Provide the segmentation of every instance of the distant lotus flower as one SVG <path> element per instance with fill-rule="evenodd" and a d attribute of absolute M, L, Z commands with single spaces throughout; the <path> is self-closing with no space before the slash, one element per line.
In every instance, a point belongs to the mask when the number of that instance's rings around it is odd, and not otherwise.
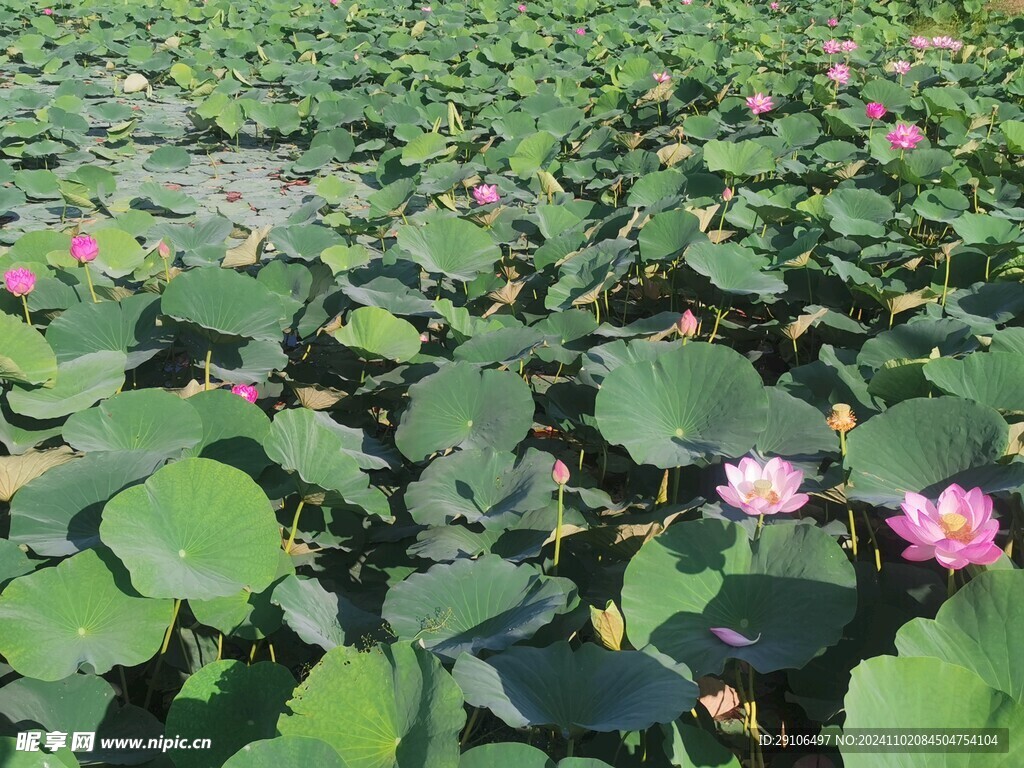
<path fill-rule="evenodd" d="M 570 476 L 569 468 L 560 460 L 556 460 L 553 466 L 552 473 L 552 478 L 557 485 L 562 486 L 568 483 Z"/>
<path fill-rule="evenodd" d="M 915 36 L 908 39 L 908 44 L 912 47 L 919 50 L 928 49 L 931 44 L 927 37 L 920 36 Z"/>
<path fill-rule="evenodd" d="M 734 192 L 733 188 L 727 186 L 723 191 L 722 196 L 723 202 L 729 202 L 734 196 Z"/>
<path fill-rule="evenodd" d="M 432 7 L 430 6 L 423 6 L 422 8 L 421 6 L 421 11 L 425 13 L 431 13 L 432 11 Z"/>
<path fill-rule="evenodd" d="M 678 332 L 684 339 L 694 337 L 697 333 L 699 323 L 696 317 L 691 310 L 687 309 L 676 322 L 676 328 Z"/>
<path fill-rule="evenodd" d="M 586 33 L 586 29 L 582 27 L 580 27 L 575 29 L 575 34 L 581 36 L 585 35 Z"/>
<path fill-rule="evenodd" d="M 969 564 L 988 565 L 999 559 L 1002 550 L 992 542 L 999 529 L 999 522 L 992 518 L 992 499 L 977 488 L 967 491 L 955 483 L 940 494 L 936 504 L 919 494 L 908 492 L 902 505 L 903 515 L 887 519 L 889 525 L 900 537 L 912 543 L 902 554 L 904 558 L 913 561 L 936 560 L 944 567 L 957 570 Z"/>
<path fill-rule="evenodd" d="M 827 77 L 835 82 L 837 85 L 840 84 L 844 85 L 848 83 L 850 78 L 850 70 L 848 66 L 843 64 L 836 64 L 827 71 Z"/>
<path fill-rule="evenodd" d="M 907 74 L 911 68 L 910 62 L 903 60 L 898 60 L 893 62 L 892 63 L 892 68 L 894 72 L 902 76 Z"/>
<path fill-rule="evenodd" d="M 925 138 L 923 134 L 916 125 L 910 125 L 899 123 L 894 130 L 887 134 L 886 137 L 889 141 L 893 150 L 898 149 L 905 150 L 915 148 L 917 144 Z"/>
<path fill-rule="evenodd" d="M 777 457 L 770 459 L 763 467 L 754 459 L 747 457 L 741 460 L 738 465 L 724 464 L 728 484 L 716 488 L 719 495 L 725 502 L 749 515 L 769 515 L 792 512 L 804 506 L 809 500 L 808 495 L 797 492 L 803 479 L 803 472 L 782 459 Z"/>
<path fill-rule="evenodd" d="M 258 392 L 256 387 L 251 385 L 237 384 L 232 387 L 231 392 L 244 398 L 251 403 L 255 403 L 258 398 Z"/>
<path fill-rule="evenodd" d="M 340 0 L 330 0 L 330 4 L 333 6 L 337 6 L 339 4 Z"/>
<path fill-rule="evenodd" d="M 778 2 L 771 2 L 769 6 L 771 10 L 778 10 L 780 6 Z"/>
<path fill-rule="evenodd" d="M 687 5 L 688 5 L 692 4 L 692 0 L 681 0 L 682 4 Z"/>
<path fill-rule="evenodd" d="M 521 13 L 526 12 L 528 7 L 524 4 L 520 4 L 517 6 L 517 10 Z"/>
<path fill-rule="evenodd" d="M 484 184 L 473 187 L 472 194 L 477 203 L 481 205 L 498 202 L 500 198 L 497 185 L 487 185 Z"/>
<path fill-rule="evenodd" d="M 867 117 L 872 120 L 878 120 L 884 117 L 887 111 L 883 104 L 876 102 L 866 104 L 865 111 Z"/>
<path fill-rule="evenodd" d="M 172 252 L 169 246 L 162 240 L 158 242 L 157 248 L 158 254 L 162 259 L 166 259 L 170 257 Z"/>
<path fill-rule="evenodd" d="M 81 263 L 85 263 L 93 261 L 98 254 L 99 249 L 98 242 L 92 237 L 88 235 L 81 235 L 71 238 L 70 254 L 72 258 Z"/>
<path fill-rule="evenodd" d="M 746 104 L 755 116 L 773 109 L 774 105 L 771 97 L 757 92 L 754 96 L 746 98 Z"/>
<path fill-rule="evenodd" d="M 938 36 L 932 38 L 931 43 L 933 47 L 941 49 L 953 50 L 957 50 L 962 47 L 962 43 L 949 36 Z"/>
<path fill-rule="evenodd" d="M 758 642 L 761 637 L 760 633 L 755 639 L 749 639 L 740 633 L 728 628 L 715 627 L 708 630 L 713 634 L 722 642 L 732 647 L 743 647 L 750 646 Z"/>
<path fill-rule="evenodd" d="M 652 75 L 653 78 L 657 83 L 662 84 L 668 82 L 671 78 L 670 72 L 665 71 L 657 72 Z"/>
<path fill-rule="evenodd" d="M 840 47 L 842 52 L 850 52 L 854 51 L 858 49 L 858 45 L 855 41 L 851 40 L 845 40 L 840 43 Z"/>
<path fill-rule="evenodd" d="M 963 47 L 963 42 L 959 40 L 953 40 L 948 49 L 954 52 L 961 50 Z"/>
<path fill-rule="evenodd" d="M 18 268 L 4 272 L 4 280 L 5 288 L 16 297 L 25 297 L 33 291 L 37 280 L 36 275 L 30 270 L 26 268 Z"/>
<path fill-rule="evenodd" d="M 838 26 L 839 21 L 835 18 L 831 18 L 827 20 L 827 25 L 831 28 Z"/>
<path fill-rule="evenodd" d="M 837 40 L 831 39 L 824 42 L 822 46 L 824 53 L 831 55 L 841 52 L 841 43 Z"/>
<path fill-rule="evenodd" d="M 50 8 L 46 8 L 42 10 L 42 14 L 49 16 L 53 14 L 53 10 Z"/>

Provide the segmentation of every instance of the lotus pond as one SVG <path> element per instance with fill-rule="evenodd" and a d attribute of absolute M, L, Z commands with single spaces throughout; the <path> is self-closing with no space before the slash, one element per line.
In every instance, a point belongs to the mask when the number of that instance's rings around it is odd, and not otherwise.
<path fill-rule="evenodd" d="M 1024 766 L 1024 283 L 1024 20 L 933 5 L 925 28 L 909 3 L 578 0 L 391 3 L 380 0 L 186 0 L 4 3 L 0 24 L 0 701 L 0 766 L 146 765 L 155 768 L 841 768 Z M 959 747 L 863 749 L 840 736 L 915 733 L 975 735 Z"/>

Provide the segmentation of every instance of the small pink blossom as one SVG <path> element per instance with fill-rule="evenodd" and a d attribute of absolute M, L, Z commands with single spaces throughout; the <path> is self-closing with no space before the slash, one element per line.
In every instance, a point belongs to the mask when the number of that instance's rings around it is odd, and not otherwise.
<path fill-rule="evenodd" d="M 339 4 L 340 0 L 330 0 L 330 4 L 335 7 Z"/>
<path fill-rule="evenodd" d="M 843 64 L 836 64 L 827 71 L 827 77 L 838 84 L 844 85 L 848 83 L 850 78 L 850 70 L 848 66 Z"/>
<path fill-rule="evenodd" d="M 910 71 L 911 67 L 910 62 L 903 60 L 899 60 L 892 62 L 892 68 L 895 73 L 901 75 L 906 75 Z"/>
<path fill-rule="evenodd" d="M 671 78 L 671 74 L 667 71 L 663 71 L 661 72 L 657 72 L 652 75 L 653 78 L 657 83 L 662 84 L 668 82 Z"/>
<path fill-rule="evenodd" d="M 948 36 L 938 36 L 931 39 L 931 45 L 936 48 L 941 49 L 952 50 L 954 51 L 962 48 L 963 43 Z"/>
<path fill-rule="evenodd" d="M 830 55 L 838 54 L 841 50 L 841 45 L 839 41 L 834 39 L 831 39 L 824 42 L 822 45 L 823 52 Z"/>
<path fill-rule="evenodd" d="M 957 52 L 963 48 L 963 42 L 959 40 L 953 40 L 949 47 L 952 52 Z"/>
<path fill-rule="evenodd" d="M 755 116 L 769 111 L 774 108 L 774 104 L 772 100 L 771 96 L 765 95 L 757 92 L 754 96 L 746 98 L 746 104 Z"/>
<path fill-rule="evenodd" d="M 584 36 L 586 33 L 586 29 L 582 27 L 580 27 L 575 29 L 575 34 L 579 36 Z"/>
<path fill-rule="evenodd" d="M 891 149 L 899 149 L 903 150 L 914 149 L 918 143 L 925 138 L 923 134 L 916 125 L 910 125 L 899 123 L 894 130 L 885 136 L 891 145 Z"/>
<path fill-rule="evenodd" d="M 72 258 L 81 263 L 85 263 L 93 261 L 97 257 L 99 249 L 98 243 L 95 238 L 89 235 L 79 235 L 72 238 L 70 248 L 70 254 Z"/>
<path fill-rule="evenodd" d="M 157 251 L 159 255 L 162 259 L 167 259 L 173 254 L 169 246 L 162 240 L 157 244 Z"/>
<path fill-rule="evenodd" d="M 866 105 L 865 109 L 865 113 L 868 118 L 872 120 L 878 120 L 884 117 L 887 111 L 883 104 L 876 102 L 871 102 Z"/>
<path fill-rule="evenodd" d="M 928 38 L 921 36 L 913 36 L 908 40 L 908 44 L 912 47 L 919 50 L 924 50 L 929 48 L 931 44 Z"/>
<path fill-rule="evenodd" d="M 885 522 L 902 538 L 911 543 L 902 553 L 904 558 L 913 561 L 936 560 L 945 568 L 960 569 L 970 564 L 988 565 L 999 559 L 1002 550 L 993 543 L 1000 524 L 992 518 L 992 499 L 979 488 L 966 491 L 957 484 L 952 484 L 938 496 L 937 504 L 919 494 L 908 492 L 902 505 L 903 515 L 890 518 Z"/>
<path fill-rule="evenodd" d="M 760 632 L 755 639 L 750 639 L 740 633 L 728 628 L 717 627 L 709 628 L 709 630 L 712 634 L 723 643 L 732 647 L 745 647 L 753 645 L 759 641 L 761 637 Z"/>
<path fill-rule="evenodd" d="M 697 319 L 691 310 L 687 309 L 676 322 L 676 328 L 679 334 L 685 338 L 693 338 L 697 333 L 699 324 Z"/>
<path fill-rule="evenodd" d="M 22 297 L 31 293 L 34 289 L 37 279 L 35 274 L 30 270 L 26 268 L 16 268 L 3 273 L 5 289 L 17 297 Z"/>
<path fill-rule="evenodd" d="M 719 497 L 728 504 L 754 516 L 793 512 L 805 505 L 809 499 L 808 495 L 797 492 L 803 479 L 803 472 L 779 457 L 772 458 L 763 466 L 751 457 L 745 457 L 736 465 L 724 464 L 728 484 L 716 487 Z"/>
<path fill-rule="evenodd" d="M 232 387 L 231 392 L 242 397 L 251 403 L 255 403 L 258 398 L 258 392 L 256 387 L 252 385 L 237 384 Z"/>
<path fill-rule="evenodd" d="M 681 0 L 682 4 L 685 5 L 690 5 L 692 4 L 692 0 Z"/>
<path fill-rule="evenodd" d="M 570 474 L 568 467 L 560 460 L 556 460 L 553 466 L 552 473 L 552 480 L 558 485 L 563 486 L 569 482 Z"/>
<path fill-rule="evenodd" d="M 774 11 L 779 9 L 780 5 L 779 2 L 771 2 L 769 5 L 770 9 Z"/>
<path fill-rule="evenodd" d="M 841 41 L 840 48 L 842 52 L 850 52 L 854 51 L 858 49 L 858 44 L 851 39 Z"/>
<path fill-rule="evenodd" d="M 523 13 L 527 12 L 527 6 L 524 4 L 519 4 L 517 7 L 518 12 Z"/>
<path fill-rule="evenodd" d="M 497 185 L 490 185 L 482 184 L 472 188 L 472 194 L 477 204 L 482 205 L 498 202 L 500 198 Z"/>
<path fill-rule="evenodd" d="M 53 10 L 50 8 L 44 8 L 42 11 L 43 14 L 49 16 L 53 14 Z"/>
<path fill-rule="evenodd" d="M 423 6 L 422 8 L 421 6 L 421 11 L 425 13 L 431 13 L 432 11 L 432 7 L 430 6 Z"/>
<path fill-rule="evenodd" d="M 827 25 L 831 28 L 838 26 L 839 22 L 837 18 L 831 18 L 827 20 Z"/>
<path fill-rule="evenodd" d="M 727 186 L 723 191 L 722 198 L 724 202 L 729 202 L 734 196 L 734 192 L 733 188 Z"/>

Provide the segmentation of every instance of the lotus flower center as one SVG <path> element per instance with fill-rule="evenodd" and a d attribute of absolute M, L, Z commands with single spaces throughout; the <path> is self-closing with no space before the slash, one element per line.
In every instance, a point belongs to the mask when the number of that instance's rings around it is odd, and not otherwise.
<path fill-rule="evenodd" d="M 940 516 L 940 524 L 947 538 L 961 542 L 968 542 L 972 540 L 974 533 L 967 524 L 967 518 L 961 514 L 955 513 L 948 513 Z"/>
<path fill-rule="evenodd" d="M 780 499 L 778 493 L 776 493 L 770 480 L 761 479 L 753 482 L 753 490 L 746 497 L 748 502 L 754 498 L 760 498 L 765 500 L 772 504 L 778 503 Z"/>

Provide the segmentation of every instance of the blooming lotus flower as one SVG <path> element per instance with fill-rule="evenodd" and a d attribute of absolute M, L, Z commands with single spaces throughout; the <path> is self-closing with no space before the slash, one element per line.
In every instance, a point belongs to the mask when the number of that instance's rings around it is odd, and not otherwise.
<path fill-rule="evenodd" d="M 734 196 L 734 191 L 732 188 L 727 186 L 723 191 L 722 198 L 724 202 L 729 202 Z M 748 100 L 748 106 L 749 104 L 749 98 Z"/>
<path fill-rule="evenodd" d="M 822 46 L 824 53 L 831 55 L 839 53 L 841 49 L 841 45 L 839 41 L 834 39 L 831 39 L 824 42 Z"/>
<path fill-rule="evenodd" d="M 898 149 L 905 150 L 915 148 L 917 144 L 925 138 L 923 134 L 916 125 L 910 125 L 899 123 L 894 130 L 885 136 L 891 145 L 891 149 Z"/>
<path fill-rule="evenodd" d="M 831 18 L 827 20 L 827 25 L 831 28 L 838 26 L 838 19 L 835 18 Z"/>
<path fill-rule="evenodd" d="M 842 52 L 850 52 L 854 51 L 858 49 L 858 45 L 855 41 L 851 40 L 845 40 L 840 43 L 840 48 Z"/>
<path fill-rule="evenodd" d="M 679 334 L 685 338 L 691 338 L 697 334 L 698 327 L 699 323 L 696 317 L 691 310 L 687 309 L 676 322 L 676 328 Z"/>
<path fill-rule="evenodd" d="M 692 0 L 681 0 L 682 4 L 684 5 L 688 5 L 692 4 Z"/>
<path fill-rule="evenodd" d="M 740 633 L 728 628 L 715 627 L 708 630 L 725 644 L 734 647 L 746 647 L 757 643 L 761 637 L 760 632 L 755 639 L 749 639 Z"/>
<path fill-rule="evenodd" d="M 53 14 L 53 10 L 50 8 L 44 8 L 42 11 L 43 14 L 49 16 Z"/>
<path fill-rule="evenodd" d="M 953 50 L 957 50 L 962 47 L 962 43 L 949 36 L 938 36 L 932 38 L 931 43 L 933 47 L 941 49 Z"/>
<path fill-rule="evenodd" d="M 24 297 L 31 293 L 34 289 L 37 279 L 35 274 L 30 270 L 26 268 L 17 268 L 4 272 L 4 280 L 5 288 L 16 297 Z"/>
<path fill-rule="evenodd" d="M 330 4 L 335 7 L 339 4 L 340 0 L 330 0 Z"/>
<path fill-rule="evenodd" d="M 754 96 L 746 98 L 746 104 L 755 116 L 773 109 L 774 105 L 771 97 L 757 92 Z"/>
<path fill-rule="evenodd" d="M 524 4 L 519 4 L 517 7 L 518 12 L 522 13 L 526 12 L 527 8 L 528 7 Z"/>
<path fill-rule="evenodd" d="M 998 521 L 992 518 L 992 499 L 977 488 L 967 491 L 955 483 L 940 494 L 936 505 L 920 494 L 907 492 L 902 506 L 903 515 L 887 519 L 888 525 L 902 538 L 912 543 L 902 554 L 905 559 L 915 561 L 934 559 L 947 568 L 958 570 L 969 564 L 988 565 L 999 559 L 1002 550 L 992 542 L 999 529 Z"/>
<path fill-rule="evenodd" d="M 952 52 L 955 52 L 961 50 L 963 46 L 963 42 L 959 40 L 953 40 L 949 47 Z"/>
<path fill-rule="evenodd" d="M 931 44 L 927 37 L 919 36 L 915 36 L 908 39 L 908 44 L 912 47 L 919 50 L 924 50 L 929 48 Z"/>
<path fill-rule="evenodd" d="M 777 2 L 771 2 L 769 6 L 771 10 L 778 10 L 780 6 L 781 5 Z"/>
<path fill-rule="evenodd" d="M 580 27 L 575 29 L 575 34 L 579 36 L 582 36 L 586 34 L 586 29 L 582 27 Z"/>
<path fill-rule="evenodd" d="M 432 11 L 432 7 L 430 6 L 423 6 L 422 8 L 421 6 L 421 11 L 425 13 L 431 13 Z"/>
<path fill-rule="evenodd" d="M 564 486 L 570 480 L 570 473 L 568 467 L 560 460 L 556 460 L 553 466 L 552 473 L 552 478 L 557 485 Z"/>
<path fill-rule="evenodd" d="M 840 84 L 844 85 L 848 83 L 850 76 L 850 70 L 848 66 L 843 64 L 836 64 L 827 71 L 827 77 L 832 80 L 838 85 Z"/>
<path fill-rule="evenodd" d="M 93 261 L 97 257 L 99 248 L 98 243 L 93 237 L 88 235 L 80 235 L 72 238 L 70 248 L 70 254 L 72 258 L 81 263 L 85 263 Z"/>
<path fill-rule="evenodd" d="M 902 76 L 908 73 L 911 68 L 910 62 L 903 60 L 897 60 L 892 63 L 892 68 L 894 72 Z"/>
<path fill-rule="evenodd" d="M 477 204 L 481 205 L 498 202 L 500 198 L 497 185 L 487 185 L 484 184 L 473 187 L 472 194 Z"/>
<path fill-rule="evenodd" d="M 778 457 L 772 458 L 763 466 L 751 457 L 744 457 L 738 465 L 724 464 L 728 484 L 716 488 L 719 495 L 726 503 L 741 510 L 749 515 L 769 515 L 792 512 L 804 506 L 809 499 L 808 495 L 797 492 L 803 479 L 802 471 L 793 468 L 790 463 Z"/>
<path fill-rule="evenodd" d="M 879 120 L 888 112 L 883 104 L 876 102 L 871 102 L 866 105 L 865 109 L 865 113 L 868 118 L 872 120 Z"/>
<path fill-rule="evenodd" d="M 652 77 L 657 83 L 662 84 L 668 82 L 671 78 L 670 72 L 665 71 L 653 73 Z"/>
<path fill-rule="evenodd" d="M 258 392 L 255 386 L 241 384 L 237 384 L 232 387 L 231 392 L 244 398 L 251 403 L 255 403 L 258 398 Z"/>

